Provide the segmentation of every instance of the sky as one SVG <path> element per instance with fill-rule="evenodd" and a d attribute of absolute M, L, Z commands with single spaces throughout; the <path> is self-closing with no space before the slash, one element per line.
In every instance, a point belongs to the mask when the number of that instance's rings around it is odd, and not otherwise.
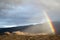
<path fill-rule="evenodd" d="M 53 21 L 59 21 L 60 23 L 60 0 L 0 0 L 0 29 L 2 25 L 2 27 L 9 26 L 10 26 L 10 27 L 15 25 L 19 25 L 32 24 L 36 24 L 37 23 L 42 24 L 48 21 L 46 19 L 44 13 L 45 11 L 51 19 Z"/>

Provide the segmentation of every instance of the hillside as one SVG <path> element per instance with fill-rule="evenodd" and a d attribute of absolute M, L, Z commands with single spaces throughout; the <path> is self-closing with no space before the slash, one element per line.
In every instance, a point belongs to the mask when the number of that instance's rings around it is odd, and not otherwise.
<path fill-rule="evenodd" d="M 42 34 L 37 35 L 31 34 L 33 35 L 30 34 L 29 36 L 29 34 L 17 31 L 18 32 L 8 33 L 10 32 L 5 32 L 5 34 L 1 35 L 0 36 L 0 40 L 60 40 L 60 35 L 54 35 Z"/>

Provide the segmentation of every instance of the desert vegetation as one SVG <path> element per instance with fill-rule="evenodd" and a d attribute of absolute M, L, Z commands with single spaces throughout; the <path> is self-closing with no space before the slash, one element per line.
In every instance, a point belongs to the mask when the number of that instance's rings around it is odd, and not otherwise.
<path fill-rule="evenodd" d="M 32 34 L 30 34 L 17 31 L 18 32 L 11 32 L 13 33 L 7 32 L 5 32 L 2 36 L 0 33 L 0 40 L 60 40 L 60 35 L 49 35 L 44 33 L 36 34 L 38 35 Z"/>

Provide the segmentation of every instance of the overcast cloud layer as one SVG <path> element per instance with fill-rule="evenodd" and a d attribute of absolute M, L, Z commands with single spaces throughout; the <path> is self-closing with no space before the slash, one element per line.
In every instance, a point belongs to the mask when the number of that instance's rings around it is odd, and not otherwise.
<path fill-rule="evenodd" d="M 54 21 L 60 21 L 60 17 L 59 19 L 60 15 L 60 0 L 0 0 L 0 26 L 2 26 L 3 24 L 3 28 L 5 24 L 6 25 L 10 26 L 8 25 L 18 25 L 27 24 L 40 23 L 41 24 L 47 22 L 45 16 L 44 15 L 44 11 L 49 15 L 53 22 Z"/>

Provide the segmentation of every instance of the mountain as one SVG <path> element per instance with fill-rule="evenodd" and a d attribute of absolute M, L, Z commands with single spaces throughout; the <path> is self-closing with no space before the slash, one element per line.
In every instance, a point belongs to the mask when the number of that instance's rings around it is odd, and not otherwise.
<path fill-rule="evenodd" d="M 44 23 L 42 24 L 31 25 L 21 26 L 14 27 L 8 28 L 0 28 L 0 33 L 7 32 L 19 31 L 24 32 L 33 33 L 37 34 L 35 33 L 49 33 L 49 34 L 53 33 L 49 25 L 47 24 L 49 23 Z M 56 31 L 56 34 L 60 34 L 60 22 L 53 22 L 54 27 Z"/>
<path fill-rule="evenodd" d="M 43 23 L 45 24 L 40 24 L 32 25 L 20 26 L 8 28 L 0 28 L 0 33 L 8 32 L 19 31 L 31 33 L 52 33 L 52 32 L 48 24 L 49 23 Z"/>

